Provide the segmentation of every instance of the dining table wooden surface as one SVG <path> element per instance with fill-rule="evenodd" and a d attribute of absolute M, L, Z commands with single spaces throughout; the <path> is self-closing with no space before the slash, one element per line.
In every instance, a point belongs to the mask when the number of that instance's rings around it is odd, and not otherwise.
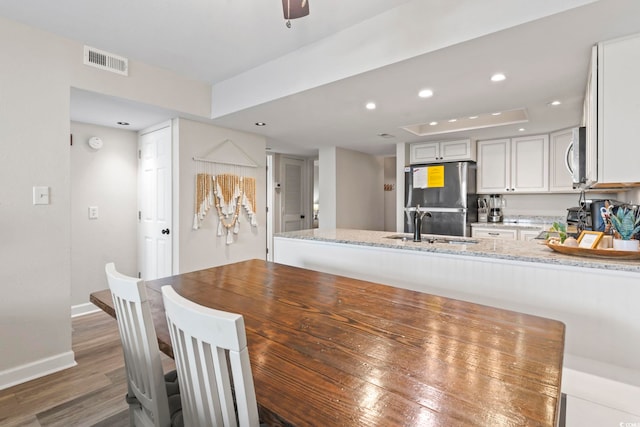
<path fill-rule="evenodd" d="M 250 260 L 145 282 L 161 351 L 172 357 L 171 343 L 162 302 L 161 287 L 170 285 L 181 295 L 199 304 L 221 310 L 242 314 L 244 318 L 252 370 L 261 419 L 269 425 L 304 426 L 552 426 L 558 423 L 565 328 L 559 321 L 335 275 L 258 260 Z M 90 301 L 115 317 L 110 291 L 106 289 L 91 294 Z"/>

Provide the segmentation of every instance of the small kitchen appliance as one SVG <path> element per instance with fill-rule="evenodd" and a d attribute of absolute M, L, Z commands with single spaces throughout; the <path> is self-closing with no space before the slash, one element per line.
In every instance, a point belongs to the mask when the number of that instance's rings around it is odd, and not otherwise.
<path fill-rule="evenodd" d="M 585 230 L 592 230 L 592 223 L 590 202 L 584 202 L 586 203 L 581 203 L 581 205 L 577 207 L 572 207 L 567 209 L 567 216 L 566 221 L 567 227 L 567 231 L 573 233 L 579 232 Z"/>
<path fill-rule="evenodd" d="M 502 210 L 504 206 L 504 201 L 500 194 L 494 194 L 489 196 L 489 208 L 488 221 L 493 223 L 502 222 L 503 218 Z"/>

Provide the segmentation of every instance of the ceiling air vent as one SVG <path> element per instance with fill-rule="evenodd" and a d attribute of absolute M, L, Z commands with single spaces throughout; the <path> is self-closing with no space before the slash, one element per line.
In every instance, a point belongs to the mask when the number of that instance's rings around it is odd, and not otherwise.
<path fill-rule="evenodd" d="M 87 46 L 84 46 L 84 64 L 104 70 L 127 76 L 128 76 L 128 59 L 117 55 Z"/>

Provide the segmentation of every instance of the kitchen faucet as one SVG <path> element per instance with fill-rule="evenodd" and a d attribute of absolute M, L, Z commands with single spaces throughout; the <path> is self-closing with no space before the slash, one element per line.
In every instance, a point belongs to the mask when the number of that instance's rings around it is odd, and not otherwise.
<path fill-rule="evenodd" d="M 422 220 L 425 215 L 431 218 L 431 214 L 427 211 L 420 212 L 420 205 L 417 205 L 415 209 L 413 226 L 414 224 L 414 229 L 413 242 L 422 242 L 421 236 Z"/>

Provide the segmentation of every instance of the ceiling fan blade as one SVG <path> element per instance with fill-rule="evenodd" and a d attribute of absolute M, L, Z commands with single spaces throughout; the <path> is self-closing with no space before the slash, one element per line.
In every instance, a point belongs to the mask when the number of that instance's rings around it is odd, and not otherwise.
<path fill-rule="evenodd" d="M 309 5 L 308 0 L 282 0 L 283 8 L 284 18 L 288 20 L 303 17 L 309 15 Z"/>

